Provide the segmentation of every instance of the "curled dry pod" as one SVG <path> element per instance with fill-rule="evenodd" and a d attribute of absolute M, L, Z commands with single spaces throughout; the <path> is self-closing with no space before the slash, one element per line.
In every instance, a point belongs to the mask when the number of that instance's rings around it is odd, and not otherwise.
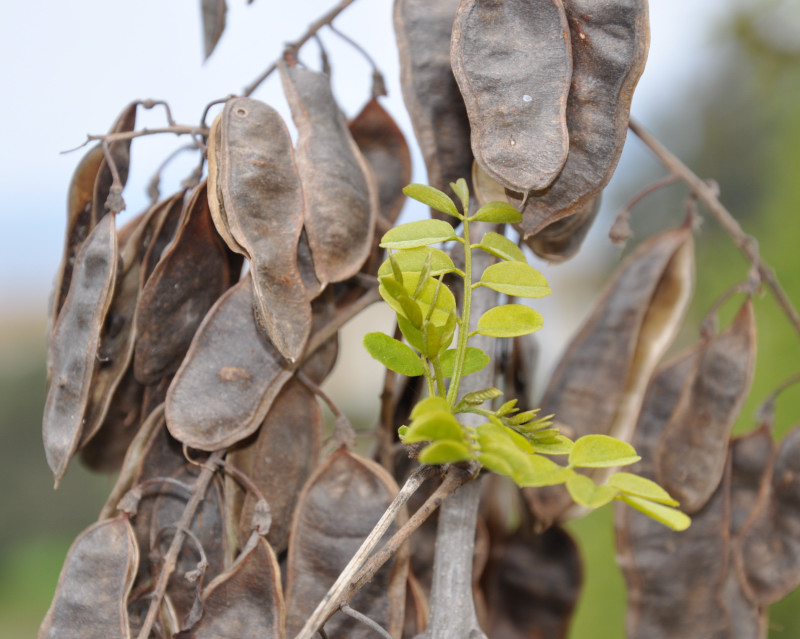
<path fill-rule="evenodd" d="M 738 566 L 747 595 L 762 605 L 776 602 L 800 585 L 800 427 L 795 427 L 784 437 L 773 460 L 772 471 L 756 509 L 740 533 Z"/>
<path fill-rule="evenodd" d="M 273 549 L 280 554 L 288 547 L 288 534 L 293 512 L 302 488 L 317 465 L 320 453 L 323 422 L 322 411 L 313 393 L 303 384 L 294 378 L 283 387 L 258 431 L 256 439 L 245 447 L 231 452 L 228 459 L 249 477 L 259 489 L 269 504 L 272 521 L 267 537 Z M 243 503 L 239 520 L 239 538 L 242 545 L 251 533 L 253 515 L 258 497 L 249 491 Z"/>
<path fill-rule="evenodd" d="M 375 463 L 352 454 L 342 448 L 332 454 L 309 480 L 298 502 L 290 535 L 286 586 L 287 636 L 295 636 L 399 491 L 396 484 L 386 471 Z M 406 553 L 399 553 L 380 569 L 373 578 L 351 600 L 352 607 L 372 619 L 394 636 L 398 636 L 403 626 L 408 560 Z M 373 637 L 375 631 L 338 611 L 324 626 L 329 638 L 350 639 Z M 388 529 L 387 535 L 393 535 L 400 522 L 395 521 Z"/>
<path fill-rule="evenodd" d="M 51 301 L 51 326 L 54 324 L 69 290 L 76 255 L 81 245 L 97 222 L 92 217 L 92 203 L 96 192 L 95 185 L 101 173 L 108 172 L 102 145 L 98 144 L 88 151 L 79 164 L 74 173 L 68 190 L 67 207 L 67 223 L 64 252 L 54 283 Z M 112 134 L 134 129 L 137 103 L 132 103 L 125 108 L 111 129 Z M 128 161 L 117 164 L 123 184 L 126 180 L 128 171 Z M 102 198 L 101 207 L 104 203 L 111 183 L 105 176 L 102 181 L 107 184 L 104 193 L 97 192 L 97 196 Z M 128 154 L 129 142 L 116 142 L 114 148 L 125 147 Z"/>
<path fill-rule="evenodd" d="M 218 231 L 233 251 L 240 252 L 251 261 L 251 271 L 257 312 L 269 338 L 279 353 L 292 363 L 302 354 L 311 327 L 311 307 L 297 265 L 298 244 L 303 224 L 303 195 L 288 131 L 279 113 L 267 105 L 249 98 L 235 98 L 227 101 L 210 134 L 208 191 L 209 201 Z"/>
<path fill-rule="evenodd" d="M 617 270 L 597 301 L 591 314 L 569 345 L 552 377 L 541 403 L 542 415 L 555 414 L 560 422 L 567 426 L 571 437 L 576 438 L 592 433 L 605 434 L 627 441 L 631 438 L 649 377 L 675 335 L 688 305 L 693 285 L 693 244 L 690 228 L 684 227 L 659 234 L 638 247 Z M 566 490 L 559 486 L 545 489 L 527 488 L 525 493 L 530 505 L 545 526 L 556 519 L 571 503 Z"/>
<path fill-rule="evenodd" d="M 278 65 L 284 90 L 298 133 L 296 152 L 297 167 L 302 183 L 305 200 L 304 225 L 316 273 L 320 286 L 346 279 L 357 273 L 367 258 L 372 247 L 375 223 L 379 208 L 377 185 L 366 162 L 348 129 L 347 124 L 332 93 L 329 79 L 323 74 L 299 67 L 291 67 L 282 62 Z"/>
<path fill-rule="evenodd" d="M 556 221 L 586 208 L 610 180 L 619 159 L 625 140 L 633 91 L 644 68 L 649 44 L 648 0 L 615 0 L 599 3 L 594 0 L 564 0 L 569 25 L 573 65 L 571 86 L 566 110 L 567 126 L 569 133 L 569 149 L 565 165 L 551 185 L 542 192 L 530 194 L 523 210 L 522 230 L 525 237 L 530 237 Z"/>
<path fill-rule="evenodd" d="M 216 232 L 210 215 L 205 180 L 193 192 L 187 204 L 174 240 L 161 258 L 149 279 L 145 282 L 137 307 L 134 370 L 137 379 L 144 384 L 153 384 L 163 377 L 177 370 L 201 321 L 211 306 L 228 287 L 231 279 L 231 266 L 226 249 Z"/>
<path fill-rule="evenodd" d="M 682 509 L 689 513 L 699 510 L 717 487 L 723 475 L 728 454 L 728 439 L 749 390 L 754 370 L 756 341 L 755 320 L 752 305 L 749 299 L 742 307 L 729 329 L 714 337 L 704 348 L 694 379 L 662 433 L 656 454 L 656 479 L 681 505 Z"/>
<path fill-rule="evenodd" d="M 373 97 L 348 125 L 349 131 L 370 168 L 377 184 L 382 224 L 393 225 L 397 219 L 405 201 L 402 189 L 411 182 L 411 159 L 408 145 L 402 132 L 390 115 L 381 105 L 377 98 Z"/>
<path fill-rule="evenodd" d="M 397 41 L 401 72 L 401 87 L 405 104 L 426 165 L 428 184 L 440 190 L 447 190 L 450 183 L 469 175 L 473 159 L 470 143 L 470 127 L 465 105 L 452 71 L 450 60 L 450 41 L 454 18 L 459 4 L 459 0 L 394 0 L 394 28 Z M 431 209 L 432 217 L 454 223 L 456 219 Z"/>
<path fill-rule="evenodd" d="M 553 182 L 566 161 L 569 143 L 567 130 L 566 107 L 572 73 L 571 49 L 566 15 L 561 0 L 461 0 L 452 30 L 451 53 L 452 68 L 465 102 L 470 123 L 472 149 L 476 160 L 487 174 L 503 186 L 517 192 L 543 189 Z"/>
<path fill-rule="evenodd" d="M 83 639 L 87 637 L 101 637 L 109 639 L 126 639 L 130 637 L 127 608 L 127 600 L 136 572 L 139 556 L 139 551 L 127 516 L 97 522 L 81 533 L 73 543 L 68 553 L 58 581 L 54 598 L 39 631 L 38 639 Z"/>
<path fill-rule="evenodd" d="M 565 638 L 582 584 L 582 566 L 577 546 L 568 533 L 556 525 L 540 534 L 520 529 L 511 537 L 493 545 L 491 558 L 482 582 L 489 614 L 486 630 L 489 636 L 507 639 L 526 639 L 532 637 Z"/>
<path fill-rule="evenodd" d="M 600 209 L 602 195 L 598 194 L 568 216 L 560 219 L 545 227 L 535 235 L 528 238 L 525 242 L 533 251 L 536 255 L 552 262 L 558 263 L 568 260 L 578 252 Z"/>
<path fill-rule="evenodd" d="M 169 388 L 166 400 L 167 427 L 175 438 L 193 448 L 210 451 L 226 448 L 245 438 L 257 429 L 281 388 L 292 375 L 292 370 L 283 367 L 280 355 L 262 335 L 257 327 L 253 309 L 254 303 L 253 287 L 248 273 L 238 284 L 227 291 L 209 311 L 198 329 L 186 355 Z"/>
<path fill-rule="evenodd" d="M 43 438 L 47 461 L 54 474 L 57 487 L 80 441 L 83 429 L 83 420 L 94 372 L 103 321 L 110 305 L 117 267 L 117 235 L 113 216 L 107 216 L 94 228 L 76 256 L 70 290 L 54 327 L 48 357 L 48 368 L 50 380 L 43 416 Z"/>
<path fill-rule="evenodd" d="M 281 584 L 280 569 L 275 555 L 266 540 L 253 534 L 245 548 L 229 570 L 215 578 L 207 587 L 202 598 L 203 616 L 188 636 L 198 639 L 227 639 L 231 637 L 258 637 L 262 639 L 281 639 L 285 638 L 285 609 Z"/>

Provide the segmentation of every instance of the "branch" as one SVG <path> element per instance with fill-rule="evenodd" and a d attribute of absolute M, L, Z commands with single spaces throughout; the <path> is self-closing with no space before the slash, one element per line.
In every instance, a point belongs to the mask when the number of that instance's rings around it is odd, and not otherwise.
<path fill-rule="evenodd" d="M 629 125 L 631 130 L 649 147 L 667 169 L 685 182 L 706 208 L 716 219 L 752 264 L 757 267 L 760 276 L 769 288 L 796 331 L 800 336 L 800 316 L 778 281 L 773 270 L 760 258 L 754 238 L 745 234 L 738 222 L 720 202 L 715 189 L 701 179 L 658 141 L 653 135 L 632 119 Z"/>
<path fill-rule="evenodd" d="M 291 50 L 296 50 L 300 48 L 320 30 L 323 26 L 330 25 L 335 18 L 355 0 L 342 0 L 340 3 L 309 26 L 306 32 L 297 41 L 287 44 L 286 49 Z M 264 72 L 243 90 L 243 96 L 249 97 L 259 86 L 277 67 L 277 61 L 268 67 Z"/>
<path fill-rule="evenodd" d="M 80 146 L 60 152 L 64 154 L 78 150 L 93 141 L 101 141 L 109 143 L 120 141 L 129 140 L 139 137 L 158 134 L 171 133 L 178 135 L 199 135 L 205 137 L 209 134 L 209 129 L 205 127 L 182 125 L 176 125 L 165 127 L 148 129 L 146 128 L 136 131 L 131 131 L 112 133 L 99 135 L 93 134 L 88 134 L 86 139 Z"/>
<path fill-rule="evenodd" d="M 159 612 L 169 579 L 175 569 L 178 557 L 188 530 L 199 506 L 205 496 L 208 487 L 214 474 L 216 466 L 226 451 L 216 451 L 208 458 L 208 465 L 203 468 L 194 486 L 193 494 L 187 503 L 180 520 L 175 524 L 176 531 L 164 560 L 163 568 L 159 575 L 148 612 L 138 635 L 136 639 L 148 639 L 154 622 Z"/>

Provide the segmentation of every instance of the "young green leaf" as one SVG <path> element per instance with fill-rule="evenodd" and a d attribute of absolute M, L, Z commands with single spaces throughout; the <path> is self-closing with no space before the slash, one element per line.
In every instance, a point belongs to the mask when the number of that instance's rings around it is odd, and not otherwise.
<path fill-rule="evenodd" d="M 381 332 L 374 332 L 366 334 L 362 342 L 370 355 L 390 370 L 409 377 L 423 375 L 425 371 L 424 367 L 418 355 L 407 345 Z"/>
<path fill-rule="evenodd" d="M 408 196 L 427 205 L 436 210 L 460 219 L 463 219 L 451 198 L 441 191 L 428 185 L 418 184 L 411 184 L 403 188 L 403 193 Z"/>
<path fill-rule="evenodd" d="M 590 477 L 576 473 L 566 480 L 566 486 L 570 495 L 575 502 L 580 505 L 589 508 L 597 508 L 608 503 L 617 496 L 618 492 L 616 489 L 605 486 L 598 486 Z"/>
<path fill-rule="evenodd" d="M 472 347 L 467 347 L 463 366 L 462 375 L 467 375 L 483 369 L 489 362 L 491 358 L 478 348 Z M 450 378 L 453 376 L 456 356 L 456 349 L 451 349 L 444 352 L 440 357 L 440 362 L 444 378 Z"/>
<path fill-rule="evenodd" d="M 550 455 L 564 455 L 570 453 L 574 445 L 570 439 L 561 435 L 558 435 L 550 439 L 544 439 L 540 440 L 536 439 L 529 440 L 535 452 Z"/>
<path fill-rule="evenodd" d="M 512 241 L 499 233 L 493 232 L 485 233 L 480 242 L 471 248 L 479 248 L 501 259 L 508 261 L 515 261 L 527 263 L 526 259 L 522 250 Z"/>
<path fill-rule="evenodd" d="M 622 492 L 633 496 L 650 500 L 670 506 L 676 507 L 680 504 L 670 496 L 663 488 L 653 481 L 635 474 L 624 472 L 618 472 L 611 475 L 607 480 L 606 485 L 616 488 Z"/>
<path fill-rule="evenodd" d="M 522 221 L 522 214 L 512 205 L 507 202 L 497 201 L 490 202 L 481 207 L 474 215 L 468 218 L 470 222 L 477 221 L 481 221 L 493 223 L 518 223 Z"/>
<path fill-rule="evenodd" d="M 431 270 L 430 275 L 434 277 L 455 271 L 456 268 L 451 258 L 442 250 L 427 246 L 401 250 L 392 254 L 392 259 L 402 272 L 421 272 L 429 255 L 431 260 Z M 391 274 L 393 269 L 389 258 L 383 262 L 378 271 L 378 277 Z"/>
<path fill-rule="evenodd" d="M 412 410 L 410 416 L 412 420 L 430 412 L 442 411 L 449 412 L 449 406 L 445 398 L 436 396 L 431 396 L 419 401 Z"/>
<path fill-rule="evenodd" d="M 422 331 L 418 328 L 408 319 L 402 315 L 398 314 L 397 317 L 397 322 L 401 332 L 411 346 L 419 352 L 422 353 L 425 347 L 423 340 Z"/>
<path fill-rule="evenodd" d="M 429 320 L 436 326 L 445 326 L 450 321 L 450 317 L 456 308 L 455 298 L 450 290 L 444 285 L 440 285 L 438 281 L 432 278 L 428 278 L 423 287 L 421 293 L 415 300 L 419 305 L 424 318 L 430 315 Z M 416 288 L 419 277 L 419 273 L 404 273 L 404 286 L 406 294 L 410 295 Z M 382 284 L 379 288 L 379 292 L 385 301 L 399 314 L 403 314 L 403 309 L 394 297 L 387 292 Z M 433 304 L 432 314 L 430 311 Z"/>
<path fill-rule="evenodd" d="M 398 297 L 410 295 L 409 293 L 403 284 L 401 280 L 396 279 L 392 273 L 381 277 L 379 277 L 379 283 L 382 290 L 382 295 L 384 299 L 388 296 L 396 300 Z"/>
<path fill-rule="evenodd" d="M 464 395 L 461 401 L 464 404 L 477 406 L 488 400 L 490 400 L 499 397 L 503 394 L 499 389 L 492 387 L 486 389 L 470 392 Z"/>
<path fill-rule="evenodd" d="M 525 263 L 513 261 L 514 262 L 499 262 L 488 267 L 483 273 L 480 281 L 476 286 L 486 286 L 496 291 L 517 297 L 538 298 L 549 295 L 551 291 L 544 276 L 534 268 Z"/>
<path fill-rule="evenodd" d="M 676 531 L 682 531 L 687 529 L 691 523 L 691 519 L 681 511 L 668 506 L 630 495 L 622 494 L 617 498 L 659 522 Z"/>
<path fill-rule="evenodd" d="M 434 412 L 426 412 L 412 421 L 407 430 L 403 439 L 403 443 L 408 444 L 426 441 L 432 441 L 449 440 L 466 444 L 463 428 L 449 411 L 436 411 Z"/>
<path fill-rule="evenodd" d="M 543 319 L 539 313 L 527 306 L 520 304 L 508 304 L 489 309 L 478 320 L 476 332 L 489 337 L 515 337 L 535 332 L 543 326 Z"/>
<path fill-rule="evenodd" d="M 422 327 L 422 333 L 424 349 L 422 352 L 428 359 L 434 359 L 439 354 L 441 343 L 440 335 L 438 330 L 434 325 L 429 322 L 425 322 Z"/>
<path fill-rule="evenodd" d="M 453 463 L 473 459 L 473 454 L 467 446 L 458 442 L 450 440 L 440 440 L 429 445 L 421 451 L 418 458 L 421 463 L 428 464 L 436 464 Z"/>
<path fill-rule="evenodd" d="M 642 459 L 630 444 L 606 435 L 595 434 L 584 436 L 575 441 L 569 456 L 569 467 L 576 467 L 595 468 L 621 466 L 632 464 Z"/>
<path fill-rule="evenodd" d="M 427 219 L 412 222 L 397 226 L 389 230 L 382 238 L 380 247 L 391 249 L 406 249 L 426 246 L 455 239 L 456 237 L 450 224 L 441 220 Z"/>
<path fill-rule="evenodd" d="M 423 317 L 419 305 L 407 295 L 400 295 L 396 298 L 398 303 L 401 307 L 405 316 L 414 327 L 419 330 L 423 325 Z"/>
<path fill-rule="evenodd" d="M 460 200 L 462 204 L 462 209 L 466 212 L 469 208 L 469 190 L 465 178 L 459 178 L 455 183 L 451 182 L 450 187 Z"/>
<path fill-rule="evenodd" d="M 513 469 L 506 459 L 504 455 L 486 452 L 481 452 L 477 460 L 487 469 L 498 474 L 510 477 L 513 475 Z"/>
<path fill-rule="evenodd" d="M 540 487 L 560 484 L 565 482 L 576 473 L 572 470 L 561 466 L 553 461 L 540 455 L 534 454 L 529 456 L 528 464 L 529 468 L 528 473 L 517 481 L 518 485 L 522 487 Z"/>

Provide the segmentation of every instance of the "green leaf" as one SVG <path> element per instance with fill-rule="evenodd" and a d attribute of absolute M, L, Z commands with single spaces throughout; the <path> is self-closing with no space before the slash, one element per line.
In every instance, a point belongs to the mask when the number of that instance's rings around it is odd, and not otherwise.
<path fill-rule="evenodd" d="M 424 322 L 422 329 L 422 336 L 425 349 L 422 353 L 429 359 L 433 359 L 438 355 L 441 345 L 440 334 L 437 328 L 429 322 Z"/>
<path fill-rule="evenodd" d="M 499 446 L 528 455 L 534 452 L 529 442 L 521 435 L 505 426 L 492 422 L 482 424 L 477 428 L 478 440 L 482 448 L 491 451 L 495 450 L 494 446 Z"/>
<path fill-rule="evenodd" d="M 467 375 L 478 371 L 482 369 L 489 363 L 490 359 L 488 355 L 478 348 L 472 347 L 467 347 L 462 374 Z M 456 355 L 456 349 L 451 349 L 444 352 L 440 357 L 440 364 L 445 378 L 452 378 L 454 371 Z"/>
<path fill-rule="evenodd" d="M 495 223 L 518 223 L 522 221 L 522 214 L 513 206 L 507 202 L 496 201 L 490 202 L 479 208 L 473 216 L 469 217 L 469 221 L 481 221 Z"/>
<path fill-rule="evenodd" d="M 453 440 L 457 442 L 466 443 L 464 429 L 449 411 L 435 411 L 433 412 L 426 412 L 412 421 L 408 428 L 403 442 L 407 444 L 425 441 Z"/>
<path fill-rule="evenodd" d="M 398 325 L 403 335 L 412 347 L 421 353 L 424 351 L 424 345 L 422 337 L 422 331 L 414 326 L 407 318 L 402 315 L 398 314 L 397 319 Z"/>
<path fill-rule="evenodd" d="M 424 318 L 428 316 L 434 296 L 436 299 L 436 304 L 430 318 L 435 326 L 443 326 L 447 324 L 451 314 L 455 311 L 456 304 L 453 293 L 443 284 L 437 293 L 439 282 L 435 279 L 429 278 L 425 283 L 419 297 L 414 300 L 418 303 Z M 384 276 L 379 287 L 379 292 L 383 298 L 396 313 L 405 316 L 403 309 L 397 299 L 397 295 L 391 295 L 384 285 L 384 279 L 389 276 Z M 416 288 L 419 278 L 419 273 L 404 273 L 404 284 L 405 294 L 411 295 Z"/>
<path fill-rule="evenodd" d="M 456 237 L 450 224 L 442 220 L 427 219 L 412 222 L 397 226 L 385 233 L 380 244 L 381 248 L 396 249 L 405 249 L 425 246 L 455 239 Z"/>
<path fill-rule="evenodd" d="M 389 267 L 389 271 L 385 275 L 392 274 L 399 284 L 403 284 L 402 270 L 397 260 L 395 255 L 390 251 L 387 259 L 384 264 L 388 263 Z M 426 247 L 420 247 L 423 249 Z"/>
<path fill-rule="evenodd" d="M 417 247 L 417 248 L 401 250 L 392 254 L 392 258 L 402 272 L 421 272 L 428 257 L 431 257 L 431 276 L 434 277 L 455 271 L 456 268 L 451 258 L 443 250 L 428 246 Z M 378 271 L 378 277 L 391 274 L 393 269 L 391 263 L 388 258 L 381 265 Z"/>
<path fill-rule="evenodd" d="M 455 310 L 452 311 L 444 325 L 440 327 L 440 332 L 441 348 L 446 349 L 451 344 L 458 321 Z"/>
<path fill-rule="evenodd" d="M 638 461 L 642 458 L 637 455 L 635 449 L 629 444 L 610 436 L 597 434 L 584 436 L 575 441 L 569 456 L 569 466 L 574 467 L 583 467 L 590 468 L 611 467 L 628 465 Z"/>
<path fill-rule="evenodd" d="M 452 216 L 458 219 L 462 219 L 454 203 L 450 197 L 441 191 L 431 186 L 414 183 L 403 188 L 403 193 L 409 197 L 423 203 L 436 210 Z"/>
<path fill-rule="evenodd" d="M 390 370 L 409 377 L 423 375 L 425 371 L 424 367 L 418 355 L 407 345 L 381 332 L 374 332 L 366 334 L 362 342 L 370 355 Z"/>
<path fill-rule="evenodd" d="M 514 262 L 499 262 L 486 268 L 478 285 L 486 286 L 496 291 L 517 297 L 534 298 L 540 298 L 550 294 L 551 290 L 548 286 L 546 280 L 542 274 L 534 268 L 526 263 L 512 261 Z"/>
<path fill-rule="evenodd" d="M 422 313 L 418 304 L 407 295 L 401 295 L 396 298 L 402 309 L 404 315 L 413 326 L 418 329 L 422 326 L 423 322 Z"/>
<path fill-rule="evenodd" d="M 450 187 L 460 200 L 462 204 L 463 211 L 468 211 L 469 205 L 469 191 L 466 180 L 464 178 L 460 178 L 454 183 L 450 182 Z"/>
<path fill-rule="evenodd" d="M 479 248 L 501 259 L 508 261 L 515 261 L 528 263 L 522 251 L 515 243 L 504 236 L 495 232 L 487 232 L 482 238 L 479 244 L 474 245 L 472 248 Z"/>
<path fill-rule="evenodd" d="M 421 463 L 428 464 L 436 464 L 453 463 L 473 459 L 473 455 L 470 449 L 466 445 L 450 440 L 441 440 L 430 444 L 421 451 L 418 458 Z"/>
<path fill-rule="evenodd" d="M 498 474 L 511 477 L 514 471 L 511 466 L 503 455 L 485 452 L 481 452 L 478 457 L 478 461 L 487 469 Z"/>
<path fill-rule="evenodd" d="M 621 494 L 618 498 L 629 505 L 659 522 L 676 531 L 682 531 L 687 529 L 691 523 L 691 519 L 684 513 L 676 509 L 645 499 L 629 495 Z"/>
<path fill-rule="evenodd" d="M 529 440 L 535 452 L 550 455 L 565 455 L 570 453 L 574 445 L 570 439 L 561 435 L 558 435 L 552 438 L 539 440 L 535 439 Z"/>
<path fill-rule="evenodd" d="M 437 396 L 430 396 L 418 402 L 411 411 L 410 417 L 412 420 L 427 413 L 440 411 L 449 412 L 450 410 L 449 406 L 445 398 Z"/>
<path fill-rule="evenodd" d="M 671 506 L 677 506 L 680 504 L 675 500 L 659 485 L 655 482 L 648 479 L 631 473 L 623 472 L 618 472 L 611 475 L 606 482 L 607 485 L 614 487 L 627 494 L 646 499 Z"/>
<path fill-rule="evenodd" d="M 462 397 L 461 402 L 470 405 L 476 406 L 481 404 L 486 401 L 502 396 L 502 391 L 491 386 L 490 388 L 469 392 Z"/>
<path fill-rule="evenodd" d="M 589 508 L 597 508 L 608 503 L 617 496 L 618 490 L 605 486 L 598 486 L 590 477 L 576 473 L 567 479 L 566 486 L 568 491 L 575 502 L 580 505 Z"/>
<path fill-rule="evenodd" d="M 515 337 L 535 332 L 543 326 L 542 316 L 536 311 L 525 305 L 519 304 L 506 304 L 489 309 L 479 318 L 475 332 L 490 337 Z"/>
<path fill-rule="evenodd" d="M 524 477 L 520 477 L 517 483 L 522 487 L 537 487 L 561 484 L 576 473 L 572 470 L 561 466 L 548 458 L 535 454 L 531 454 L 528 464 L 529 468 L 527 473 Z"/>

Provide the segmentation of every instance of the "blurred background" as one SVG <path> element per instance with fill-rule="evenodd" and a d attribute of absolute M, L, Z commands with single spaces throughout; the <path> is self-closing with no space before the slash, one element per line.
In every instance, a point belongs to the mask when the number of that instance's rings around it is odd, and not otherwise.
<path fill-rule="evenodd" d="M 280 5 L 272 0 L 230 0 L 226 31 L 212 57 L 204 63 L 198 0 L 79 1 L 35 3 L 7 3 L 0 29 L 3 142 L 0 157 L 0 420 L 0 485 L 4 486 L 0 519 L 0 636 L 11 639 L 33 636 L 50 602 L 66 551 L 77 533 L 93 521 L 113 484 L 113 478 L 89 474 L 75 461 L 56 493 L 41 445 L 41 417 L 45 387 L 45 335 L 47 295 L 62 252 L 67 185 L 82 152 L 60 153 L 83 143 L 86 133 L 103 133 L 129 100 L 148 98 L 168 100 L 177 123 L 197 124 L 207 102 L 241 91 L 334 2 L 315 0 Z M 649 61 L 634 98 L 632 113 L 700 176 L 718 182 L 723 203 L 759 242 L 761 255 L 775 270 L 796 307 L 800 301 L 800 0 L 676 0 L 651 2 L 652 40 Z M 550 266 L 534 260 L 551 282 L 554 294 L 536 306 L 545 317 L 539 378 L 545 381 L 570 335 L 588 313 L 598 289 L 623 252 L 607 240 L 615 215 L 638 191 L 667 173 L 638 140 L 630 134 L 622 160 L 604 199 L 604 208 L 580 254 L 566 265 Z M 623 637 L 625 591 L 614 560 L 612 510 L 606 508 L 572 525 L 586 562 L 584 594 L 570 635 L 575 639 Z M 757 425 L 756 410 L 778 384 L 798 371 L 800 340 L 771 296 L 755 300 L 759 334 L 756 378 L 736 430 L 744 433 Z M 692 308 L 675 348 L 696 341 L 703 316 L 717 297 L 747 276 L 748 264 L 713 220 L 706 215 L 697 242 L 697 288 Z M 342 336 L 342 356 L 328 388 L 354 422 L 366 429 L 372 425 L 380 391 L 377 365 L 361 357 L 360 337 L 368 330 L 388 329 L 389 316 L 373 311 L 361 318 Z M 390 95 L 383 102 L 412 142 L 411 128 L 402 103 L 389 1 L 361 1 L 346 10 L 334 24 L 368 50 L 384 74 Z M 320 35 L 331 62 L 335 91 L 347 116 L 353 117 L 369 98 L 371 68 L 362 56 L 333 33 L 323 30 Z M 634 208 L 631 223 L 634 235 L 626 251 L 653 232 L 679 224 L 684 218 L 687 189 L 677 183 L 652 194 Z M 135 140 L 124 217 L 144 209 L 148 201 L 145 189 L 155 167 L 183 142 L 170 135 Z M 769 637 L 796 637 L 800 632 L 800 598 L 796 593 L 772 608 Z M 792 387 L 777 402 L 775 434 L 780 437 L 800 420 L 800 389 Z M 164 171 L 160 189 L 167 194 L 194 168 L 196 157 L 184 153 Z M 277 78 L 270 78 L 255 95 L 287 114 Z M 163 110 L 141 111 L 136 128 L 164 126 Z M 319 48 L 310 42 L 299 56 L 310 66 L 319 67 Z M 735 298 L 723 305 L 719 323 L 725 326 L 742 300 Z M 414 181 L 425 181 L 424 164 L 414 148 Z M 407 205 L 402 222 L 425 214 Z"/>

